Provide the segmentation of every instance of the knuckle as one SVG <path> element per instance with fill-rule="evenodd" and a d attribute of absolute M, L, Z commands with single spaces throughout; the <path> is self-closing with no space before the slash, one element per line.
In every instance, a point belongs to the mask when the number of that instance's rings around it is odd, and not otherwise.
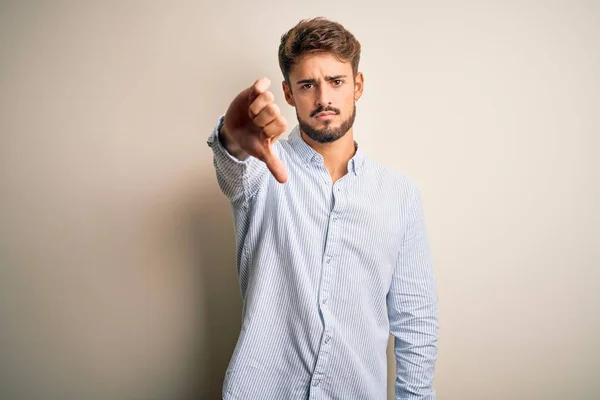
<path fill-rule="evenodd" d="M 270 103 L 272 104 L 273 115 L 275 116 L 279 116 L 280 112 L 280 109 L 278 105 L 274 103 Z"/>
<path fill-rule="evenodd" d="M 253 124 L 258 127 L 260 128 L 264 128 L 265 125 L 264 120 L 264 113 L 260 112 L 253 120 Z"/>
<path fill-rule="evenodd" d="M 250 114 L 253 118 L 257 116 L 258 112 L 256 102 L 253 102 L 249 107 L 249 112 Z"/>
<path fill-rule="evenodd" d="M 266 91 L 270 84 L 270 81 L 265 77 L 264 77 L 257 80 L 254 85 L 254 89 L 259 93 L 262 93 Z"/>
<path fill-rule="evenodd" d="M 274 96 L 272 92 L 270 91 L 266 91 L 264 94 L 265 98 L 267 102 L 272 103 L 274 100 Z"/>
<path fill-rule="evenodd" d="M 257 81 L 252 85 L 251 89 L 251 93 L 255 96 L 259 95 L 260 93 L 260 83 L 261 82 Z"/>
<path fill-rule="evenodd" d="M 269 104 L 268 104 L 266 108 L 267 112 L 270 117 L 275 117 L 277 116 L 279 112 L 277 104 L 271 103 Z"/>

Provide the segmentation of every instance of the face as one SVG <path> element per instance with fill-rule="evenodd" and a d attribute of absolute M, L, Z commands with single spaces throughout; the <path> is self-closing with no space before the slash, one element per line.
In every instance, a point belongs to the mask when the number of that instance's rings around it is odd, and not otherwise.
<path fill-rule="evenodd" d="M 295 107 L 300 129 L 313 140 L 320 143 L 327 143 L 335 141 L 344 136 L 352 127 L 356 113 L 355 101 L 362 95 L 363 85 L 363 74 L 359 73 L 353 78 L 352 65 L 348 62 L 340 62 L 332 54 L 318 54 L 302 58 L 293 66 L 289 74 L 290 86 L 284 80 L 283 85 L 286 101 L 291 105 Z"/>

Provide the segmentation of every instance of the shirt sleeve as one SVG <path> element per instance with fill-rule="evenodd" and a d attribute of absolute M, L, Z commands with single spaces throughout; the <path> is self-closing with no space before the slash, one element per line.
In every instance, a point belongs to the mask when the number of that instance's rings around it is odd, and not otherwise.
<path fill-rule="evenodd" d="M 219 132 L 224 121 L 224 116 L 220 116 L 216 126 L 208 138 L 207 143 L 213 152 L 213 161 L 219 186 L 224 195 L 235 205 L 242 205 L 247 203 L 254 195 L 269 176 L 269 171 L 264 162 L 252 156 L 248 156 L 245 160 L 240 160 L 231 155 L 222 144 L 219 137 Z M 277 155 L 277 146 L 274 146 L 274 151 Z"/>
<path fill-rule="evenodd" d="M 417 187 L 412 182 L 407 210 L 406 228 L 387 297 L 388 312 L 390 324 L 390 332 L 394 337 L 394 349 L 396 360 L 395 396 L 397 400 L 434 400 L 437 394 L 433 388 L 434 369 L 437 358 L 438 326 L 438 312 L 436 288 L 431 257 L 423 212 L 421 197 Z"/>

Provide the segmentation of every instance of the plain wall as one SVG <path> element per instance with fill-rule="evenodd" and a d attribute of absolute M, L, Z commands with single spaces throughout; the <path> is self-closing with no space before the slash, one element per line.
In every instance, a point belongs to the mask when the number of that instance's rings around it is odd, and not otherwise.
<path fill-rule="evenodd" d="M 173 400 L 219 399 L 223 375 L 240 330 L 241 300 L 235 269 L 234 238 L 229 204 L 218 188 L 206 140 L 217 119 L 237 93 L 263 75 L 272 79 L 275 97 L 287 119 L 295 123 L 295 111 L 284 103 L 276 54 L 280 36 L 301 19 L 322 15 L 341 22 L 361 40 L 365 93 L 358 105 L 355 135 L 370 157 L 416 179 L 422 192 L 439 291 L 441 329 L 435 384 L 440 399 L 600 399 L 600 162 L 600 2 L 590 1 L 444 1 L 290 2 L 259 0 L 250 2 L 1 2 L 0 14 L 0 399 Z M 394 363 L 390 352 L 391 384 Z"/>

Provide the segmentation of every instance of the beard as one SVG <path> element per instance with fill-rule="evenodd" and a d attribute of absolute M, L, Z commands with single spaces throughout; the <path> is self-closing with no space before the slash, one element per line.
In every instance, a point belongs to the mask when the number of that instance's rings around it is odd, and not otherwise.
<path fill-rule="evenodd" d="M 329 127 L 332 121 L 325 121 L 326 127 L 322 129 L 312 128 L 307 122 L 302 120 L 298 114 L 297 109 L 296 112 L 300 129 L 309 137 L 314 141 L 321 143 L 328 143 L 336 141 L 345 135 L 353 126 L 356 115 L 356 104 L 353 104 L 353 109 L 352 114 L 337 127 Z M 338 109 L 326 107 L 321 107 L 311 113 L 311 117 L 323 111 L 334 111 L 339 115 L 340 113 Z"/>

